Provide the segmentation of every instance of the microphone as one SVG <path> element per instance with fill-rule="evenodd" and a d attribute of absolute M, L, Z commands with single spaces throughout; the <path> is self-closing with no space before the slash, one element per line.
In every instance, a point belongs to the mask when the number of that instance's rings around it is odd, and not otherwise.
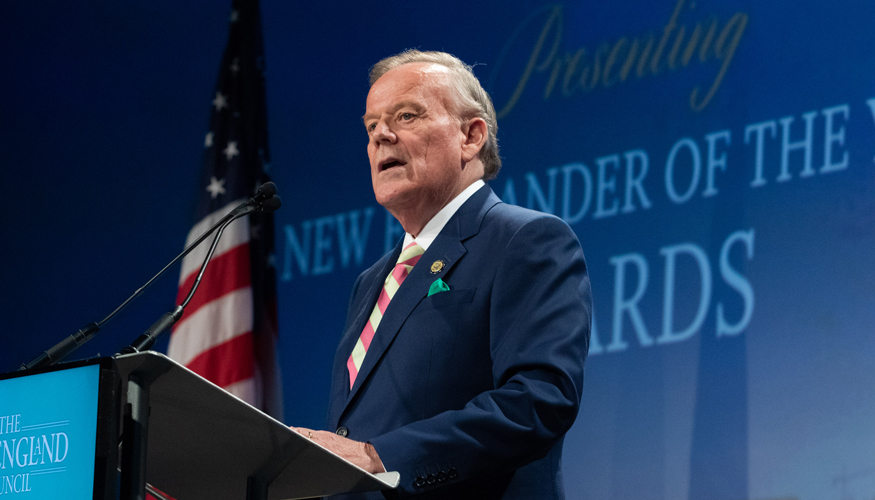
<path fill-rule="evenodd" d="M 227 221 L 246 214 L 256 211 L 269 212 L 274 211 L 281 206 L 281 201 L 276 194 L 277 189 L 275 184 L 269 181 L 260 186 L 253 197 L 246 202 L 238 206 L 224 218 L 217 223 L 215 227 Z"/>
<path fill-rule="evenodd" d="M 281 207 L 282 204 L 280 196 L 274 195 L 273 196 L 264 201 L 260 206 L 262 212 L 271 212 L 275 211 Z"/>
<path fill-rule="evenodd" d="M 255 197 L 237 207 L 226 217 L 228 222 L 229 221 L 254 212 L 272 212 L 280 208 L 282 203 L 280 197 L 275 194 L 261 202 L 257 202 Z M 226 219 L 222 219 L 219 223 L 227 221 Z"/>
<path fill-rule="evenodd" d="M 275 183 L 268 181 L 260 186 L 253 197 L 249 200 L 255 203 L 260 203 L 270 198 L 276 194 L 277 190 Z"/>
<path fill-rule="evenodd" d="M 19 368 L 19 372 L 52 365 L 80 347 L 96 335 L 103 325 L 113 318 L 174 264 L 187 255 L 217 229 L 220 229 L 207 256 L 197 279 L 184 303 L 162 317 L 154 324 L 131 346 L 125 349 L 134 352 L 151 347 L 160 334 L 175 323 L 182 315 L 182 309 L 187 305 L 197 288 L 207 264 L 211 258 L 216 245 L 224 229 L 234 220 L 255 211 L 272 212 L 281 207 L 281 200 L 276 194 L 277 189 L 275 183 L 269 181 L 260 186 L 253 197 L 230 212 L 212 226 L 188 246 L 177 256 L 105 318 L 97 323 L 90 323 L 41 354 L 26 364 L 22 363 Z M 151 340 L 141 341 L 145 337 Z"/>

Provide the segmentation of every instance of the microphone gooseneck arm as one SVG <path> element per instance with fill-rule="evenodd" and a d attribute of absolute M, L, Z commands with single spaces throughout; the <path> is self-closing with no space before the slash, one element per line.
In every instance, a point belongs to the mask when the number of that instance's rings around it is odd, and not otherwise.
<path fill-rule="evenodd" d="M 18 370 L 24 371 L 53 365 L 80 347 L 95 336 L 105 324 L 113 318 L 172 266 L 187 255 L 198 246 L 209 236 L 219 228 L 224 229 L 231 221 L 255 211 L 273 211 L 279 208 L 282 200 L 276 195 L 276 185 L 272 182 L 267 182 L 260 187 L 253 197 L 224 216 L 184 249 L 183 251 L 100 322 L 90 323 L 39 355 L 29 362 L 21 364 Z M 176 318 L 164 327 L 164 331 L 178 320 L 182 313 L 181 308 Z M 171 320 L 162 316 L 147 332 L 158 326 L 161 320 Z M 216 238 L 209 254 L 211 256 L 218 238 Z M 186 305 L 192 296 L 193 290 L 185 302 Z"/>
<path fill-rule="evenodd" d="M 150 349 L 161 335 L 175 324 L 182 316 L 185 308 L 193 296 L 200 283 L 207 266 L 211 259 L 217 246 L 217 244 L 225 229 L 235 220 L 246 215 L 255 209 L 253 209 L 239 214 L 226 221 L 218 230 L 201 266 L 198 274 L 183 303 L 174 307 L 174 309 L 164 314 L 130 345 L 123 348 L 119 354 L 130 354 Z"/>
<path fill-rule="evenodd" d="M 258 203 L 239 207 L 235 209 L 236 213 L 219 228 L 208 251 L 192 286 L 182 304 L 177 305 L 174 309 L 166 313 L 130 345 L 121 350 L 119 354 L 130 354 L 150 349 L 161 335 L 176 323 L 182 316 L 185 308 L 189 303 L 200 284 L 206 269 L 216 249 L 218 242 L 226 228 L 235 220 L 256 211 L 273 211 L 281 207 L 281 199 L 273 193 L 270 198 Z"/>
<path fill-rule="evenodd" d="M 189 245 L 176 257 L 111 313 L 97 324 L 98 330 L 128 305 L 131 301 L 137 297 L 159 277 L 178 261 L 186 256 L 199 245 L 218 228 L 225 226 L 233 220 L 254 211 L 263 209 L 262 207 L 273 199 L 280 200 L 276 194 L 277 188 L 273 182 L 267 182 L 260 187 L 252 198 L 238 206 L 219 220 Z M 279 206 L 271 210 L 276 210 Z"/>

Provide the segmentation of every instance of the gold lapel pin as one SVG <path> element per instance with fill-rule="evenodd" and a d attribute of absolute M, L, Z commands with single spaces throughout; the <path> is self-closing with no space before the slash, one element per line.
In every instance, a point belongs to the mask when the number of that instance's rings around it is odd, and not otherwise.
<path fill-rule="evenodd" d="M 436 260 L 438 261 L 433 262 L 430 268 L 431 273 L 434 274 L 438 274 L 444 268 L 445 264 L 445 262 L 441 260 Z"/>

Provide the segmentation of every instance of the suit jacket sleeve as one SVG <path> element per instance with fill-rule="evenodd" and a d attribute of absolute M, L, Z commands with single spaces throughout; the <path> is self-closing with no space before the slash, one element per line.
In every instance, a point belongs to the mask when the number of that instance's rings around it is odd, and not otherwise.
<path fill-rule="evenodd" d="M 414 478 L 430 468 L 453 467 L 454 480 L 446 484 L 509 472 L 543 456 L 561 440 L 576 418 L 582 395 L 584 362 L 588 348 L 591 314 L 590 285 L 580 244 L 571 229 L 557 217 L 541 215 L 524 222 L 502 248 L 497 248 L 490 258 L 497 260 L 487 303 L 489 350 L 491 360 L 493 388 L 477 395 L 460 408 L 414 422 L 370 439 L 387 469 L 400 471 L 402 478 Z M 402 479 L 400 495 L 419 493 L 411 481 Z M 479 332 L 459 332 L 461 336 Z"/>

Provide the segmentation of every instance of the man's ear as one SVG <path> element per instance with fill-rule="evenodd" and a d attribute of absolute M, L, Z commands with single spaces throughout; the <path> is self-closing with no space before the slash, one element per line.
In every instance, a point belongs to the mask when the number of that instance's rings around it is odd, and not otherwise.
<path fill-rule="evenodd" d="M 462 127 L 463 140 L 462 147 L 462 160 L 467 163 L 476 158 L 482 148 L 485 144 L 488 135 L 486 122 L 482 118 L 476 117 L 468 120 Z"/>

